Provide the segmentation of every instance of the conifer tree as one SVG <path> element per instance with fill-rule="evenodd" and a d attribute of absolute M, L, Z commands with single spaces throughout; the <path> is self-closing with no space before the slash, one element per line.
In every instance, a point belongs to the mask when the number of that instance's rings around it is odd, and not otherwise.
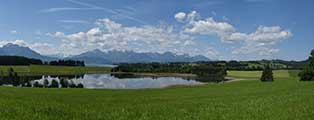
<path fill-rule="evenodd" d="M 272 70 L 268 64 L 263 71 L 262 75 L 260 80 L 263 82 L 270 82 L 274 81 L 273 77 L 273 73 Z"/>

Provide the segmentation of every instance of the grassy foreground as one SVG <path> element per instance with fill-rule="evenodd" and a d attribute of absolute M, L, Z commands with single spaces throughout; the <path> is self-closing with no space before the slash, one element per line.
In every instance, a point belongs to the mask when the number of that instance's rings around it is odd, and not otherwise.
<path fill-rule="evenodd" d="M 20 75 L 41 75 L 45 74 L 54 75 L 58 75 L 67 74 L 65 75 L 74 74 L 90 73 L 105 72 L 110 72 L 111 68 L 105 67 L 82 67 L 74 66 L 76 67 L 70 66 L 57 66 L 39 65 L 32 65 L 28 66 L 0 66 L 0 70 L 3 71 L 4 75 L 7 75 L 7 72 L 9 68 L 13 68 L 15 72 L 16 72 Z"/>
<path fill-rule="evenodd" d="M 212 119 L 232 120 L 239 119 L 244 119 L 251 120 L 258 119 L 262 120 L 267 119 L 289 119 L 310 120 L 314 119 L 314 82 L 300 82 L 294 77 L 287 76 L 277 77 L 274 83 L 265 83 L 255 80 L 240 81 L 222 84 L 211 84 L 203 86 L 193 87 L 178 87 L 162 89 L 126 90 L 115 90 L 69 89 L 49 89 L 27 88 L 22 88 L 0 87 L 0 119 L 61 119 L 65 120 L 72 119 L 84 119 L 88 120 L 95 119 L 113 119 L 128 120 L 132 119 L 141 120 L 147 119 L 164 120 L 176 119 L 183 120 L 185 119 L 190 120 L 203 119 L 207 120 Z M 286 71 L 276 71 L 275 76 L 285 75 L 283 73 L 295 73 Z M 253 75 L 249 73 L 249 78 L 256 79 Z M 246 77 L 244 72 L 242 72 L 242 76 Z M 231 75 L 235 71 L 231 71 Z"/>

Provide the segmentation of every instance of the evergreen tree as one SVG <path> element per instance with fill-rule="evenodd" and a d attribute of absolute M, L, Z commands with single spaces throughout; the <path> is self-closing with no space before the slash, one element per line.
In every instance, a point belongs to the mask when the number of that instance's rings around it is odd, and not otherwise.
<path fill-rule="evenodd" d="M 304 67 L 302 72 L 300 72 L 299 77 L 300 75 L 301 81 L 314 81 L 314 50 L 312 50 L 309 58 L 307 62 L 307 66 Z"/>
<path fill-rule="evenodd" d="M 271 68 L 267 65 L 263 71 L 262 75 L 260 80 L 263 82 L 270 82 L 274 81 L 273 77 L 273 73 Z"/>

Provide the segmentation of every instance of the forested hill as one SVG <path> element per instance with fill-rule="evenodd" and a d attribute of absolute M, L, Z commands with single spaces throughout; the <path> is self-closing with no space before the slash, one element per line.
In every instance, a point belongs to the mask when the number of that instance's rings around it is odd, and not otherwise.
<path fill-rule="evenodd" d="M 0 56 L 0 65 L 27 65 L 34 64 L 38 64 L 39 65 L 44 63 L 42 61 L 38 59 L 28 58 L 20 56 Z"/>
<path fill-rule="evenodd" d="M 62 60 L 52 61 L 46 62 L 48 61 L 43 62 L 42 60 L 31 58 L 29 58 L 21 56 L 0 56 L 0 65 L 44 65 L 61 66 L 85 66 L 85 65 L 84 61 L 67 60 Z"/>

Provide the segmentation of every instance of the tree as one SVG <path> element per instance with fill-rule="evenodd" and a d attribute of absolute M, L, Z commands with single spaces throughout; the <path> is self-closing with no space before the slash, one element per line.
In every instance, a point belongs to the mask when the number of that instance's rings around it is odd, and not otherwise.
<path fill-rule="evenodd" d="M 314 81 L 314 50 L 312 50 L 309 57 L 308 62 L 307 60 L 307 65 L 303 68 L 302 72 L 299 73 L 300 79 L 302 81 Z"/>
<path fill-rule="evenodd" d="M 51 83 L 50 87 L 53 88 L 59 88 L 59 82 L 58 84 L 57 80 L 53 79 L 51 82 Z"/>
<path fill-rule="evenodd" d="M 262 75 L 260 80 L 263 82 L 270 82 L 274 81 L 273 77 L 273 73 L 272 70 L 268 64 L 263 71 Z"/>

